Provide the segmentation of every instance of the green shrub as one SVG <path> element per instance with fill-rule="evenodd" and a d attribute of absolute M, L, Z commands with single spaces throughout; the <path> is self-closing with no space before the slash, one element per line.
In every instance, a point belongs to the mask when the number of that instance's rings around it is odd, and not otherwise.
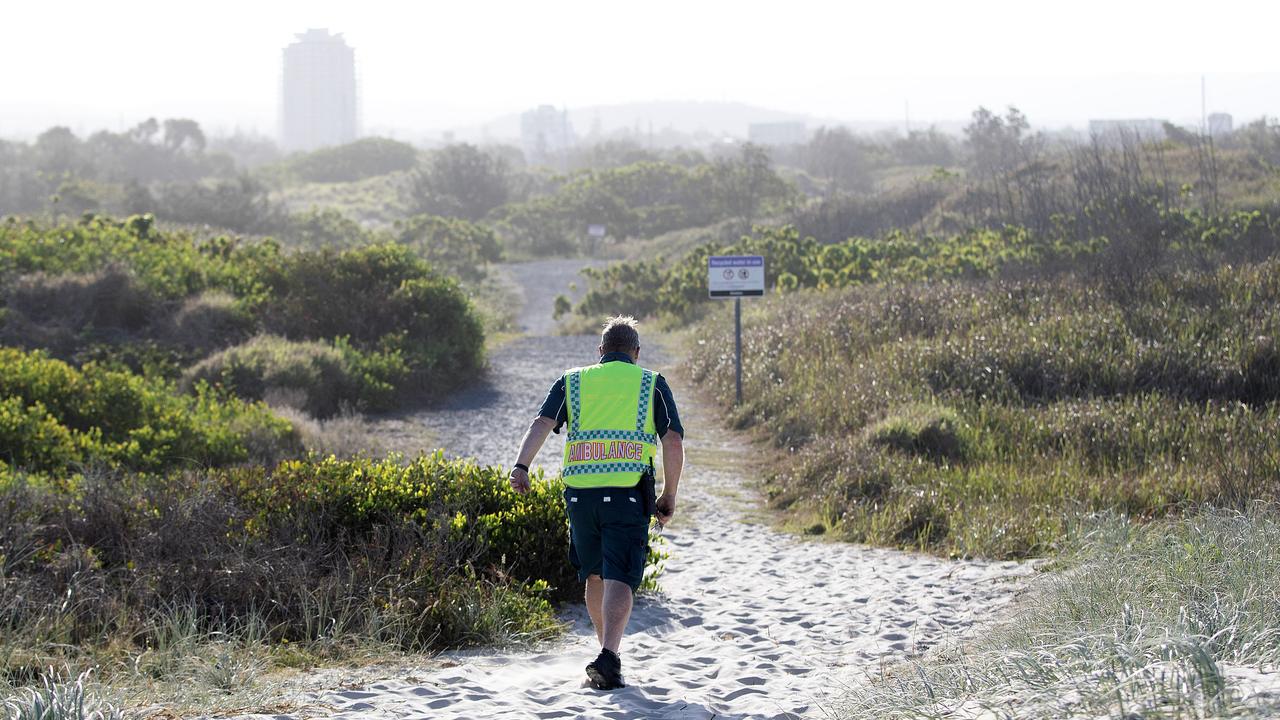
<path fill-rule="evenodd" d="M 483 276 L 485 266 L 501 259 L 501 248 L 493 232 L 486 228 L 461 219 L 449 218 L 430 215 L 419 215 L 395 224 L 395 235 L 397 242 L 409 247 L 435 267 L 463 278 L 474 280 Z"/>
<path fill-rule="evenodd" d="M 698 316 L 707 305 L 707 258 L 711 255 L 764 255 L 769 283 L 777 293 L 806 289 L 835 289 L 876 282 L 995 278 L 1005 274 L 1024 274 L 1029 269 L 1082 269 L 1100 280 L 1100 289 L 1123 303 L 1180 262 L 1200 267 L 1240 256 L 1244 245 L 1254 249 L 1245 254 L 1257 258 L 1266 257 L 1264 250 L 1280 247 L 1280 221 L 1256 211 L 1210 217 L 1194 211 L 1156 210 L 1158 229 L 1147 239 L 1132 237 L 1081 239 L 1072 228 L 1038 234 L 1019 227 L 972 230 L 948 237 L 920 236 L 894 229 L 877 240 L 855 237 L 838 242 L 820 243 L 814 238 L 803 236 L 793 227 L 760 227 L 734 243 L 712 242 L 696 247 L 674 261 L 659 257 L 584 271 L 591 285 L 576 311 L 590 317 L 622 311 L 684 319 Z M 1159 244 L 1157 249 L 1133 249 L 1145 242 Z M 1030 369 L 1028 380 L 1033 383 L 1038 376 Z"/>
<path fill-rule="evenodd" d="M 250 244 L 224 237 L 201 240 L 185 232 L 159 232 L 153 215 L 137 215 L 122 221 L 90 216 L 80 222 L 47 226 L 10 217 L 0 224 L 0 282 L 9 283 L 19 276 L 40 273 L 51 277 L 71 274 L 90 275 L 112 265 L 126 269 L 141 286 L 163 300 L 179 300 L 208 289 L 224 289 L 237 297 L 251 300 L 260 298 L 262 290 L 255 269 L 262 263 L 272 262 L 278 252 L 278 246 L 267 242 Z"/>
<path fill-rule="evenodd" d="M 863 542 L 916 546 L 951 554 L 1015 557 L 1048 552 L 1074 517 L 1103 509 L 1151 518 L 1204 502 L 1233 506 L 1280 494 L 1280 450 L 1270 438 L 1280 434 L 1280 395 L 1276 391 L 1272 338 L 1280 331 L 1280 261 L 1147 278 L 1128 299 L 1108 291 L 1103 280 L 1058 279 L 871 286 L 827 293 L 804 291 L 751 304 L 744 320 L 744 405 L 730 410 L 731 423 L 769 428 L 786 457 L 768 478 L 768 497 L 802 528 L 817 525 Z M 718 316 L 703 323 L 691 363 L 695 376 L 719 397 L 733 397 L 732 322 Z"/>
<path fill-rule="evenodd" d="M 330 417 L 344 407 L 355 409 L 384 410 L 396 406 L 396 389 L 403 383 L 408 370 L 398 353 L 363 353 L 344 341 L 329 343 L 315 341 L 292 342 L 276 336 L 258 336 L 245 343 L 222 351 L 200 362 L 186 371 L 182 380 L 188 388 L 204 383 L 231 391 L 243 398 L 261 400 L 273 393 L 298 394 L 302 399 L 297 406 L 316 417 Z"/>
<path fill-rule="evenodd" d="M 267 187 L 253 176 L 244 174 L 232 179 L 207 179 L 194 182 L 169 183 L 161 187 L 151 208 L 170 221 L 193 225 L 205 225 L 235 232 L 265 234 L 278 231 L 287 224 L 287 215 L 283 207 L 272 201 Z"/>
<path fill-rule="evenodd" d="M 366 230 L 357 222 L 351 219 L 341 211 L 330 207 L 319 208 L 312 206 L 307 212 L 291 215 L 286 228 L 281 233 L 282 238 L 288 243 L 289 247 L 298 247 L 312 251 L 326 248 L 341 250 L 374 242 L 374 233 Z"/>
<path fill-rule="evenodd" d="M 21 397 L 11 396 L 0 401 L 0 446 L 5 449 L 5 461 L 11 466 L 40 471 L 56 471 L 84 462 L 86 451 L 92 449 L 92 438 L 80 433 L 74 433 L 53 417 L 39 401 L 29 404 Z"/>
<path fill-rule="evenodd" d="M 264 275 L 271 296 L 262 309 L 265 329 L 292 340 L 317 340 L 346 337 L 356 349 L 393 354 L 398 352 L 410 370 L 406 384 L 411 391 L 432 394 L 475 373 L 482 364 L 483 340 L 481 322 L 457 283 L 434 272 L 431 266 L 404 247 L 388 243 L 336 253 L 329 251 L 291 255 Z"/>
<path fill-rule="evenodd" d="M 224 237 L 201 240 L 183 232 L 159 232 L 149 214 L 118 222 L 92 217 L 80 223 L 48 227 L 11 220 L 0 223 L 0 292 L 10 305 L 3 313 L 3 338 L 30 347 L 46 347 L 62 358 L 112 358 L 133 355 L 138 348 L 154 348 L 125 365 L 158 367 L 167 349 L 174 364 L 190 363 L 208 352 L 240 343 L 262 331 L 298 342 L 315 341 L 343 347 L 344 361 L 363 395 L 352 398 L 369 407 L 389 407 L 392 399 L 432 398 L 474 375 L 483 363 L 483 330 L 480 319 L 456 281 L 443 275 L 406 245 L 391 243 L 338 251 L 327 249 L 283 254 L 274 242 L 247 243 Z M 447 251 L 492 258 L 496 250 L 492 234 L 464 222 L 421 217 L 404 231 Z M 335 403 L 319 398 L 327 413 Z"/>
<path fill-rule="evenodd" d="M 0 396 L 3 400 L 3 439 L 0 456 L 27 470 L 56 473 L 74 470 L 78 464 L 91 461 L 136 470 L 157 470 L 190 465 L 222 465 L 264 457 L 251 454 L 246 439 L 252 435 L 254 448 L 272 450 L 274 456 L 296 450 L 296 440 L 289 424 L 271 415 L 265 406 L 227 398 L 200 386 L 194 396 L 182 396 L 162 380 L 142 377 L 90 363 L 79 370 L 37 351 L 28 353 L 9 348 L 0 348 Z"/>
<path fill-rule="evenodd" d="M 30 649 L 22 658 L 0 655 L 0 673 L 21 673 L 32 656 L 77 661 L 76 651 L 106 650 L 131 656 L 163 653 L 172 642 L 191 642 L 210 633 L 255 633 L 253 642 L 329 647 L 365 642 L 389 643 L 407 650 L 542 639 L 560 629 L 548 601 L 575 595 L 579 585 L 567 559 L 568 534 L 558 485 L 537 477 L 530 495 L 514 494 L 501 470 L 433 455 L 412 462 L 316 459 L 206 471 L 147 475 L 89 472 L 69 482 L 48 483 L 14 472 L 0 478 L 0 555 L 7 559 L 0 581 L 0 645 Z"/>
<path fill-rule="evenodd" d="M 418 163 L 418 151 L 409 144 L 385 138 L 368 137 L 343 145 L 321 149 L 289 158 L 285 164 L 288 172 L 305 182 L 346 182 L 413 169 Z"/>
<path fill-rule="evenodd" d="M 284 462 L 271 473 L 248 469 L 227 474 L 245 498 L 262 513 L 251 524 L 268 525 L 278 521 L 274 513 L 302 512 L 323 522 L 328 532 L 366 530 L 389 517 L 406 517 L 422 524 L 432 533 L 442 533 L 454 542 L 471 544 L 475 549 L 472 558 L 482 567 L 493 567 L 520 580 L 548 582 L 556 596 L 562 598 L 576 585 L 576 574 L 567 561 L 567 527 L 558 485 L 549 481 L 535 483 L 532 492 L 522 496 L 511 490 L 500 468 L 482 468 L 471 462 L 447 460 L 439 453 L 420 458 L 406 466 L 394 460 L 375 461 L 364 459 Z"/>
<path fill-rule="evenodd" d="M 170 344 L 197 352 L 205 352 L 237 344 L 252 335 L 255 325 L 255 321 L 248 309 L 232 295 L 222 290 L 207 290 L 186 298 L 169 319 L 168 327 L 164 331 L 163 336 Z"/>

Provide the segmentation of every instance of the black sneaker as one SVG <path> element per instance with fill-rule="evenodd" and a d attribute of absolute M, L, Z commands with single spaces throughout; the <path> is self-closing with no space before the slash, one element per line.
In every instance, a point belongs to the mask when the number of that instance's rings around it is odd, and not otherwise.
<path fill-rule="evenodd" d="M 602 690 L 611 690 L 625 687 L 621 672 L 621 664 L 619 656 L 615 653 L 607 649 L 602 649 L 597 658 L 586 666 L 585 670 L 593 687 Z"/>

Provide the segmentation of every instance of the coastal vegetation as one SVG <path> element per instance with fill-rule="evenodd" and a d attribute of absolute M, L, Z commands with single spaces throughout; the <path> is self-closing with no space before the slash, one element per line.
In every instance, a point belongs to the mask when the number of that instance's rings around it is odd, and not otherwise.
<path fill-rule="evenodd" d="M 188 685 L 222 692 L 188 700 L 202 710 L 230 702 L 264 670 L 466 645 L 534 641 L 558 632 L 553 606 L 573 592 L 560 499 L 546 478 L 526 497 L 511 493 L 499 470 L 442 457 L 373 457 L 360 446 L 332 455 L 314 440 L 316 424 L 434 403 L 483 372 L 485 341 L 510 328 L 512 301 L 493 289 L 496 262 L 554 255 L 617 260 L 583 272 L 582 300 L 558 299 L 554 309 L 572 329 L 621 311 L 686 331 L 691 377 L 718 398 L 733 397 L 728 309 L 706 298 L 706 259 L 713 254 L 765 255 L 769 295 L 744 312 L 745 403 L 722 403 L 723 417 L 768 448 L 761 489 L 783 522 L 800 533 L 962 557 L 1051 559 L 1063 571 L 985 638 L 892 668 L 850 699 L 850 716 L 934 717 L 1023 697 L 1024 715 L 1242 715 L 1241 667 L 1276 660 L 1274 604 L 1258 589 L 1275 585 L 1275 510 L 1280 472 L 1280 129 L 1264 120 L 1217 139 L 1169 126 L 1161 138 L 1049 138 L 1016 109 L 976 111 L 962 138 L 931 130 L 876 138 L 824 127 L 799 146 L 662 149 L 623 139 L 597 143 L 552 168 L 529 166 L 515 148 L 456 144 L 426 150 L 383 138 L 288 157 L 251 138 L 207 138 L 196 123 L 178 118 L 85 137 L 54 127 L 30 143 L 0 142 L 0 219 L 0 686 L 29 687 L 10 707 L 83 702 L 89 669 L 152 698 Z"/>
<path fill-rule="evenodd" d="M 1272 439 L 1280 429 L 1280 366 L 1277 261 L 1222 266 L 1211 272 L 1177 271 L 1122 290 L 1081 277 L 885 285 L 784 294 L 749 308 L 744 321 L 744 405 L 726 408 L 732 423 L 766 429 L 780 457 L 765 483 L 772 505 L 788 511 L 798 527 L 862 542 L 906 546 L 960 556 L 1023 557 L 1050 554 L 1072 521 L 1105 510 L 1147 519 L 1208 504 L 1234 507 L 1277 494 L 1280 456 Z M 693 354 L 691 371 L 720 397 L 733 398 L 732 324 L 721 315 L 704 325 Z"/>
<path fill-rule="evenodd" d="M 321 458 L 144 473 L 98 465 L 76 473 L 36 474 L 13 470 L 0 483 L 0 505 L 6 517 L 0 548 L 4 561 L 0 582 L 0 652 L 5 685 L 23 686 L 44 677 L 49 668 L 99 668 L 99 675 L 142 694 L 131 702 L 155 701 L 188 680 L 207 688 L 215 669 L 224 695 L 252 687 L 255 674 L 274 668 L 307 667 L 376 653 L 390 655 L 466 645 L 529 642 L 559 631 L 551 603 L 575 589 L 558 489 L 548 480 L 536 478 L 532 494 L 515 495 L 501 471 L 435 454 L 411 461 Z"/>

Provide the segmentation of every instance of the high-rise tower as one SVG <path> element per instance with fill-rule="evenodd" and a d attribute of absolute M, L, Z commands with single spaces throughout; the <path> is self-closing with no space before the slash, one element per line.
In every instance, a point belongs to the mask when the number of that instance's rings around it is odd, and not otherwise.
<path fill-rule="evenodd" d="M 343 144 L 355 140 L 358 134 L 357 88 L 353 47 L 348 46 L 340 33 L 332 34 L 326 29 L 310 29 L 305 33 L 295 35 L 297 41 L 284 48 L 280 114 L 280 138 L 282 147 L 287 150 L 311 150 L 325 146 Z"/>

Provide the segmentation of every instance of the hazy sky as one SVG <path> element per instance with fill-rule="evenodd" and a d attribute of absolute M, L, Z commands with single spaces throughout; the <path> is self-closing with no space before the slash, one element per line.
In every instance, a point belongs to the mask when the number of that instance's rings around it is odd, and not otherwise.
<path fill-rule="evenodd" d="M 479 123 L 541 103 L 572 107 L 654 100 L 727 100 L 845 120 L 899 119 L 907 101 L 914 121 L 963 119 L 978 104 L 999 107 L 1016 103 L 1040 126 L 1082 125 L 1089 117 L 1161 117 L 1190 122 L 1200 114 L 1200 75 L 1207 74 L 1209 107 L 1234 113 L 1239 120 L 1280 113 L 1280 57 L 1274 35 L 1280 24 L 1280 0 L 1196 2 L 1133 0 L 1080 0 L 1051 4 L 1034 0 L 880 0 L 869 2 L 649 0 L 645 2 L 532 0 L 433 2 L 229 0 L 205 4 L 150 1 L 4 0 L 0 12 L 5 31 L 0 47 L 0 136 L 28 135 L 57 122 L 81 131 L 128 126 L 148 116 L 197 118 L 208 130 L 254 129 L 274 134 L 282 47 L 307 28 L 324 27 L 343 34 L 356 51 L 366 129 L 394 128 L 409 136 Z"/>

